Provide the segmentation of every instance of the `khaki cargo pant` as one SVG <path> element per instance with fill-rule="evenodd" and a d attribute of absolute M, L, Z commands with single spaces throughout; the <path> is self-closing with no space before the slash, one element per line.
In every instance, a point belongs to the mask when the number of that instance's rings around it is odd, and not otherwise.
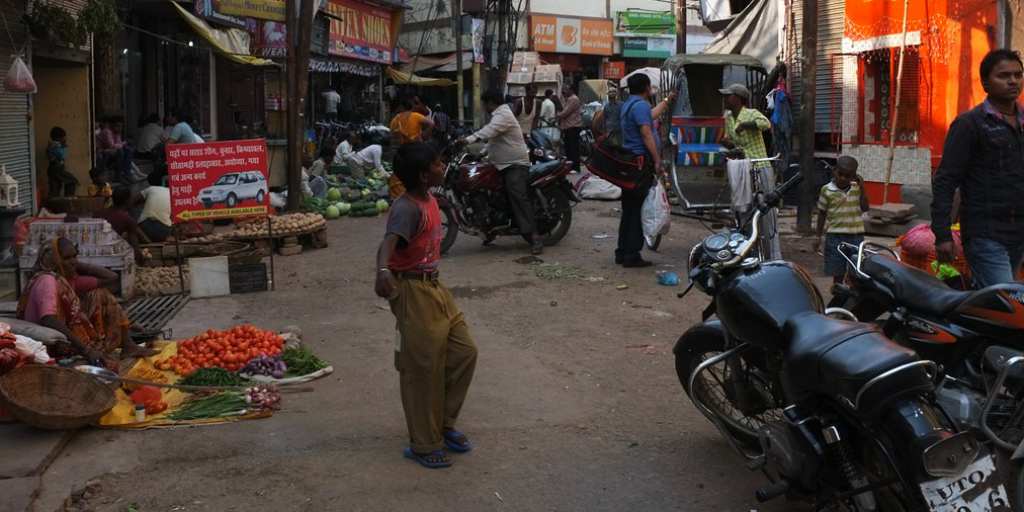
<path fill-rule="evenodd" d="M 464 315 L 445 286 L 438 281 L 405 279 L 398 279 L 398 296 L 389 303 L 396 318 L 401 338 L 401 348 L 398 360 L 399 365 L 401 394 L 412 450 L 417 453 L 430 453 L 443 448 L 442 428 L 454 428 L 474 373 L 477 357 L 477 348 L 470 335 Z"/>

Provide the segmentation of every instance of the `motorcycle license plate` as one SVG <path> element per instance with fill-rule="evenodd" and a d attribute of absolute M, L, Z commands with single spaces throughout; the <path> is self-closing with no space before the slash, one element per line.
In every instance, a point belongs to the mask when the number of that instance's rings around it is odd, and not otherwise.
<path fill-rule="evenodd" d="M 924 497 L 928 503 L 931 512 L 1011 512 L 1008 495 L 997 474 L 994 459 L 990 456 L 983 456 L 970 465 L 967 470 L 958 476 L 942 478 L 924 483 L 920 486 Z"/>

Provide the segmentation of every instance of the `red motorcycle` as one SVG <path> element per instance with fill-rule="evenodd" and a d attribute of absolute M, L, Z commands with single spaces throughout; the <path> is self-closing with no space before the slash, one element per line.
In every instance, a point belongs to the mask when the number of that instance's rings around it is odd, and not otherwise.
<path fill-rule="evenodd" d="M 450 158 L 443 185 L 433 190 L 440 208 L 444 232 L 440 252 L 445 253 L 452 247 L 459 231 L 482 238 L 486 244 L 498 236 L 525 236 L 516 224 L 515 218 L 500 171 L 492 164 L 473 160 L 467 153 L 457 158 Z M 567 177 L 572 169 L 572 163 L 563 158 L 547 162 L 535 164 L 529 170 L 527 192 L 533 199 L 537 229 L 540 235 L 540 242 L 545 246 L 555 245 L 565 237 L 571 225 L 573 203 L 581 202 Z"/>

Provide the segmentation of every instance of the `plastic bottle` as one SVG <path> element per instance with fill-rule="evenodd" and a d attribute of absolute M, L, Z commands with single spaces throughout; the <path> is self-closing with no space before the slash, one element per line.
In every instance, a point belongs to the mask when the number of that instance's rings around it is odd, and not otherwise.
<path fill-rule="evenodd" d="M 146 421 L 145 405 L 135 405 L 135 418 L 136 422 L 140 423 Z"/>

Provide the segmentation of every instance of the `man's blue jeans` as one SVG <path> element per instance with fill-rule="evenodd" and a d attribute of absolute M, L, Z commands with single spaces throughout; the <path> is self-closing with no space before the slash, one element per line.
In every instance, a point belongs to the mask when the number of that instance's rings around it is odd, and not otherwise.
<path fill-rule="evenodd" d="M 1024 240 L 1015 244 L 1007 243 L 988 238 L 978 237 L 965 237 L 963 244 L 963 250 L 972 275 L 975 287 L 979 289 L 996 284 L 1005 283 L 1015 281 L 1024 257 Z"/>

